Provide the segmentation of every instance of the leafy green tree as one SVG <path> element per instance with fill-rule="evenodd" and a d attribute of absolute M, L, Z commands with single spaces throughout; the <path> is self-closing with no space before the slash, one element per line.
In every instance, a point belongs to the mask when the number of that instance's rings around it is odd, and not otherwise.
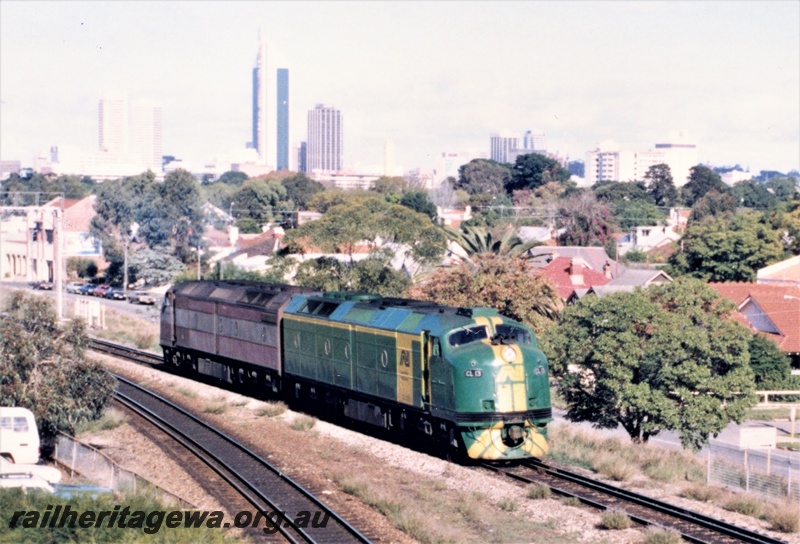
<path fill-rule="evenodd" d="M 588 421 L 598 428 L 612 429 L 621 426 L 635 442 L 644 442 L 664 430 L 677 430 L 683 446 L 697 450 L 724 429 L 730 421 L 741 422 L 748 408 L 754 404 L 754 381 L 748 349 L 751 333 L 741 325 L 729 319 L 733 304 L 720 298 L 714 290 L 698 280 L 679 280 L 675 282 L 601 297 L 587 296 L 565 310 L 559 323 L 548 335 L 550 368 L 561 377 L 559 388 L 568 405 L 567 418 L 572 421 Z"/>
<path fill-rule="evenodd" d="M 559 213 L 560 217 L 559 226 L 565 229 L 559 240 L 561 245 L 582 246 L 604 246 L 610 238 L 616 227 L 612 214 L 607 205 L 598 201 L 591 191 L 583 191 L 562 199 L 559 203 Z"/>
<path fill-rule="evenodd" d="M 781 238 L 787 252 L 793 255 L 800 255 L 800 198 L 797 198 L 789 207 L 786 212 L 781 212 L 773 213 L 770 219 L 772 225 L 781 234 Z"/>
<path fill-rule="evenodd" d="M 666 220 L 667 215 L 652 203 L 638 200 L 632 201 L 625 201 L 617 203 L 610 207 L 616 222 L 623 231 L 628 231 L 637 226 L 658 225 Z"/>
<path fill-rule="evenodd" d="M 433 220 L 436 218 L 437 210 L 436 206 L 431 202 L 427 191 L 423 190 L 411 190 L 402 195 L 398 203 L 416 212 L 427 216 Z"/>
<path fill-rule="evenodd" d="M 504 185 L 509 194 L 516 190 L 525 189 L 535 189 L 551 182 L 566 183 L 570 178 L 570 172 L 563 168 L 559 162 L 539 153 L 532 153 L 517 156 L 512 172 L 512 178 Z"/>
<path fill-rule="evenodd" d="M 251 234 L 262 233 L 261 229 L 259 225 L 256 221 L 248 217 L 246 217 L 241 219 L 236 222 L 236 226 L 241 234 Z"/>
<path fill-rule="evenodd" d="M 436 262 L 444 254 L 445 240 L 443 233 L 431 222 L 430 218 L 399 205 L 391 204 L 380 198 L 373 197 L 365 199 L 354 199 L 329 209 L 322 218 L 288 231 L 284 241 L 288 252 L 292 253 L 303 252 L 310 248 L 317 248 L 327 253 L 342 252 L 352 255 L 357 245 L 365 242 L 373 248 L 377 247 L 379 240 L 382 244 L 393 243 L 410 245 L 412 257 L 426 263 Z"/>
<path fill-rule="evenodd" d="M 482 254 L 493 253 L 498 255 L 523 257 L 528 250 L 541 244 L 537 241 L 525 243 L 517 236 L 513 228 L 504 229 L 501 236 L 497 237 L 490 231 L 482 227 L 475 227 L 462 224 L 458 231 L 448 228 L 444 228 L 449 237 L 464 250 L 467 256 L 471 258 Z"/>
<path fill-rule="evenodd" d="M 799 197 L 800 197 L 800 188 L 795 178 L 787 177 L 779 177 L 777 178 L 773 178 L 764 183 L 764 187 L 780 201 L 790 201 Z"/>
<path fill-rule="evenodd" d="M 249 179 L 248 175 L 246 173 L 238 171 L 228 171 L 221 175 L 216 181 L 216 183 L 221 184 L 240 186 Z"/>
<path fill-rule="evenodd" d="M 96 185 L 92 178 L 86 176 L 66 175 L 58 176 L 35 173 L 29 178 L 25 178 L 16 173 L 12 173 L 9 178 L 3 181 L 0 190 L 0 205 L 42 205 L 49 201 L 62 195 L 66 198 L 73 199 L 81 199 L 89 196 Z"/>
<path fill-rule="evenodd" d="M 774 194 L 769 189 L 766 185 L 751 179 L 746 181 L 741 181 L 735 184 L 730 190 L 731 196 L 740 206 L 765 210 L 771 208 L 779 203 L 780 199 Z"/>
<path fill-rule="evenodd" d="M 262 225 L 272 222 L 285 220 L 294 208 L 294 204 L 288 199 L 286 190 L 280 182 L 272 180 L 253 179 L 245 182 L 233 197 L 234 216 L 238 219 L 247 218 L 254 220 L 257 224 Z"/>
<path fill-rule="evenodd" d="M 453 188 L 457 190 L 464 190 L 472 198 L 484 195 L 497 195 L 505 192 L 505 186 L 512 178 L 512 170 L 510 166 L 492 160 L 480 159 L 475 159 L 459 168 L 459 177 Z"/>
<path fill-rule="evenodd" d="M 693 204 L 689 218 L 690 222 L 700 221 L 708 217 L 714 217 L 726 215 L 730 215 L 736 212 L 737 206 L 737 201 L 732 195 L 711 190 Z"/>
<path fill-rule="evenodd" d="M 174 256 L 170 255 L 168 248 L 161 248 L 157 247 L 152 249 L 148 248 L 143 248 L 131 254 L 129 258 L 129 273 L 131 282 L 142 281 L 147 285 L 162 285 L 172 281 L 184 268 L 184 264 Z"/>
<path fill-rule="evenodd" d="M 682 240 L 683 251 L 671 255 L 669 262 L 677 274 L 686 274 L 705 281 L 755 281 L 757 270 L 781 260 L 783 256 L 783 247 L 778 233 L 768 225 L 762 222 L 759 215 L 752 213 L 742 213 L 732 216 L 728 214 L 707 218 L 703 221 L 689 224 Z"/>
<path fill-rule="evenodd" d="M 404 275 L 392 269 L 389 265 L 391 254 L 384 251 L 378 250 L 365 259 L 347 264 L 331 257 L 323 257 L 303 262 L 298 268 L 295 278 L 297 284 L 317 289 L 323 291 L 341 291 L 346 290 L 377 294 L 386 297 L 400 297 L 412 282 Z"/>
<path fill-rule="evenodd" d="M 598 200 L 612 204 L 618 204 L 624 202 L 628 202 L 637 201 L 650 203 L 654 202 L 652 195 L 648 193 L 647 189 L 644 182 L 630 181 L 631 182 L 601 181 L 592 186 L 594 193 Z"/>
<path fill-rule="evenodd" d="M 96 276 L 98 272 L 98 268 L 96 264 L 92 259 L 79 257 L 69 257 L 67 260 L 67 274 L 73 277 L 86 278 L 91 278 Z"/>
<path fill-rule="evenodd" d="M 11 296 L 7 306 L 7 312 L 0 316 L 0 405 L 26 407 L 35 414 L 43 442 L 49 446 L 58 431 L 74 432 L 76 426 L 99 417 L 112 396 L 115 380 L 99 363 L 85 359 L 85 352 L 88 342 L 84 322 L 80 320 L 72 320 L 62 330 L 50 300 L 16 291 Z"/>
<path fill-rule="evenodd" d="M 728 188 L 718 174 L 708 167 L 702 165 L 698 165 L 691 168 L 689 180 L 681 189 L 681 197 L 685 205 L 690 207 L 707 193 L 712 190 L 722 193 L 728 192 Z"/>
<path fill-rule="evenodd" d="M 668 208 L 677 205 L 679 199 L 679 195 L 674 183 L 673 177 L 669 165 L 661 163 L 650 167 L 644 177 L 648 193 L 651 195 L 656 206 L 664 208 Z"/>
<path fill-rule="evenodd" d="M 330 189 L 316 194 L 311 200 L 309 204 L 309 209 L 315 210 L 321 213 L 325 213 L 330 209 L 341 204 L 361 202 L 375 197 L 374 193 L 360 190 L 347 191 L 340 189 Z"/>
<path fill-rule="evenodd" d="M 293 202 L 298 209 L 303 210 L 309 209 L 309 205 L 315 195 L 324 191 L 325 187 L 320 183 L 307 177 L 304 173 L 297 173 L 282 180 L 281 183 L 285 189 L 287 199 Z"/>
<path fill-rule="evenodd" d="M 780 389 L 790 376 L 791 372 L 791 362 L 789 356 L 778 347 L 775 342 L 759 334 L 753 334 L 749 344 L 750 360 L 750 365 L 754 373 L 756 386 L 760 389 Z"/>
<path fill-rule="evenodd" d="M 472 263 L 463 263 L 452 269 L 439 268 L 426 282 L 414 286 L 406 292 L 410 298 L 433 301 L 440 304 L 464 307 L 483 306 L 495 308 L 501 314 L 526 324 L 539 334 L 554 324 L 562 307 L 562 301 L 556 290 L 548 280 L 523 258 L 485 253 L 475 256 Z"/>

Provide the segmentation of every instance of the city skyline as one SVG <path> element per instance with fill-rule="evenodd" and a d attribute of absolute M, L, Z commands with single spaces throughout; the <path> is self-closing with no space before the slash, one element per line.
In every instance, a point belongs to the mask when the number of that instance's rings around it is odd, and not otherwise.
<path fill-rule="evenodd" d="M 163 104 L 163 151 L 195 165 L 244 147 L 251 129 L 252 90 L 243 76 L 253 69 L 253 48 L 259 32 L 283 55 L 278 65 L 291 70 L 290 148 L 306 138 L 306 113 L 318 103 L 333 103 L 348 120 L 345 166 L 382 165 L 386 141 L 393 141 L 397 163 L 405 169 L 434 168 L 442 152 L 489 152 L 489 135 L 510 130 L 519 137 L 532 128 L 546 133 L 549 150 L 579 161 L 602 140 L 617 140 L 626 149 L 647 150 L 681 129 L 697 144 L 700 162 L 786 171 L 800 168 L 800 2 L 574 2 L 559 4 L 543 2 L 398 3 L 307 2 L 295 4 L 269 2 L 150 2 L 139 4 L 116 2 L 23 2 L 0 0 L 0 158 L 30 164 L 33 157 L 55 145 L 75 145 L 90 151 L 97 140 L 97 100 L 108 89 L 123 89 L 129 96 L 153 99 Z"/>

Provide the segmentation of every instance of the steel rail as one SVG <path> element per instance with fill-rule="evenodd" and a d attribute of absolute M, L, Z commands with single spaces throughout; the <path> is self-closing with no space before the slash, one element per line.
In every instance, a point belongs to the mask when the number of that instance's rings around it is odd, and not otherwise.
<path fill-rule="evenodd" d="M 288 525 L 306 542 L 370 542 L 367 538 L 324 503 L 303 487 L 259 456 L 233 439 L 172 402 L 117 375 L 118 383 L 116 397 L 165 431 L 194 453 L 216 471 L 260 511 L 265 512 L 264 503 L 272 510 L 284 513 L 280 519 L 281 530 Z M 327 524 L 324 528 L 298 527 L 293 521 L 292 514 L 317 509 L 328 515 L 334 524 Z M 293 542 L 298 542 L 292 535 L 283 535 Z M 158 405 L 147 407 L 144 403 L 154 403 Z M 276 500 L 274 495 L 284 493 Z M 174 419 L 178 419 L 181 424 L 177 425 Z M 240 481 L 231 483 L 231 479 Z M 173 421 L 166 421 L 171 417 Z"/>
<path fill-rule="evenodd" d="M 644 513 L 626 512 L 632 520 L 640 524 L 653 525 L 668 529 L 677 530 L 685 540 L 697 543 L 719 542 L 721 540 L 700 536 L 679 527 L 681 522 L 729 539 L 750 544 L 786 544 L 786 542 L 764 534 L 731 524 L 721 520 L 647 496 L 604 483 L 568 470 L 550 466 L 540 460 L 530 460 L 521 465 L 539 473 L 580 486 L 589 490 L 648 510 L 678 521 L 678 524 L 663 523 Z M 586 504 L 601 509 L 618 508 L 618 506 L 610 506 L 608 501 L 599 500 L 548 483 L 555 493 L 573 497 Z M 484 467 L 516 480 L 528 483 L 536 483 L 534 479 L 513 472 L 502 467 L 481 465 Z"/>

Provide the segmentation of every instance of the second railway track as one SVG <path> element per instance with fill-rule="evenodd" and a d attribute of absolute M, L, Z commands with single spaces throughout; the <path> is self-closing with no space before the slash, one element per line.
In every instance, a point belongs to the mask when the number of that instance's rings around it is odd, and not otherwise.
<path fill-rule="evenodd" d="M 277 530 L 290 542 L 338 543 L 369 542 L 369 539 L 300 485 L 256 454 L 168 400 L 148 391 L 117 375 L 118 382 L 116 397 L 118 401 L 149 421 L 186 447 L 207 464 L 240 493 L 254 508 L 252 520 L 256 519 L 257 513 L 270 514 L 270 520 L 279 520 L 280 526 Z M 274 529 L 262 516 L 259 526 L 269 531 Z"/>

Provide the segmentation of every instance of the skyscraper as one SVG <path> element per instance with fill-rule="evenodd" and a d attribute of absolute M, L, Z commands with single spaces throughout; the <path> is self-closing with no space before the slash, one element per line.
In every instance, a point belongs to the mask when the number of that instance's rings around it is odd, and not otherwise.
<path fill-rule="evenodd" d="M 145 101 L 135 103 L 131 108 L 130 151 L 134 156 L 146 168 L 156 172 L 160 171 L 162 166 L 163 144 L 162 129 L 163 125 L 162 114 L 162 107 L 157 103 Z"/>
<path fill-rule="evenodd" d="M 125 95 L 120 93 L 104 93 L 99 102 L 99 151 L 118 154 L 128 153 L 128 120 L 127 99 Z"/>
<path fill-rule="evenodd" d="M 260 164 L 271 168 L 286 169 L 290 168 L 289 157 L 289 70 L 285 68 L 272 68 L 278 64 L 275 59 L 279 57 L 274 47 L 263 39 L 259 30 L 258 50 L 255 65 L 252 71 L 252 139 L 248 146 L 257 150 Z"/>
<path fill-rule="evenodd" d="M 490 159 L 501 163 L 505 163 L 509 162 L 509 152 L 518 148 L 518 139 L 517 137 L 504 134 L 492 134 L 490 137 Z"/>
<path fill-rule="evenodd" d="M 342 124 L 341 113 L 331 105 L 323 104 L 317 104 L 314 109 L 309 111 L 308 116 L 307 167 L 307 172 L 321 171 L 334 172 L 342 169 Z"/>
<path fill-rule="evenodd" d="M 277 145 L 277 161 L 276 165 L 278 170 L 286 169 L 290 169 L 289 160 L 289 70 L 285 68 L 279 68 L 277 71 L 277 109 L 276 113 L 277 125 L 276 143 Z"/>

